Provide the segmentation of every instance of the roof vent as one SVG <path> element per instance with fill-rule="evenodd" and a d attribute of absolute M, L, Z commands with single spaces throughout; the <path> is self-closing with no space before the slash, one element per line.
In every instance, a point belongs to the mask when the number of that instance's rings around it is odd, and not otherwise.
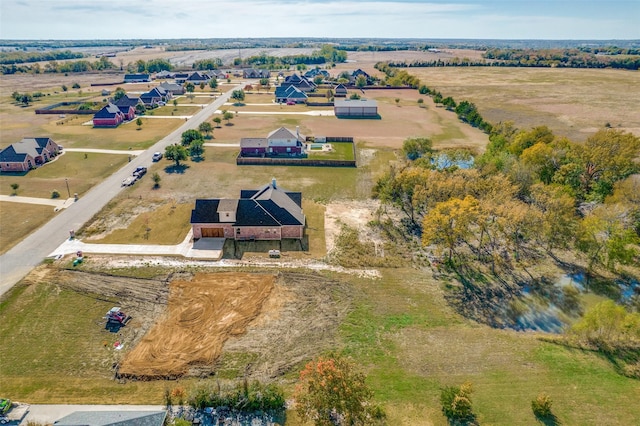
<path fill-rule="evenodd" d="M 272 186 L 275 190 L 277 188 L 276 183 L 276 178 L 272 178 Z"/>

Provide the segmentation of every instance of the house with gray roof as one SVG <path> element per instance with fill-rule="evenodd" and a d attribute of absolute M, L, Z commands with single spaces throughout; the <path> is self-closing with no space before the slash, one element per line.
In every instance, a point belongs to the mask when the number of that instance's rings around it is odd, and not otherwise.
<path fill-rule="evenodd" d="M 54 422 L 54 426 L 163 426 L 167 413 L 165 410 L 148 411 L 117 411 L 77 411 L 66 416 Z"/>
<path fill-rule="evenodd" d="M 275 90 L 275 99 L 276 103 L 287 103 L 291 102 L 300 103 L 305 103 L 308 99 L 308 95 L 304 92 L 294 86 L 277 86 Z"/>
<path fill-rule="evenodd" d="M 151 80 L 150 74 L 125 74 L 124 79 L 124 83 L 133 83 L 146 82 L 150 82 Z"/>
<path fill-rule="evenodd" d="M 241 190 L 240 198 L 226 199 L 197 199 L 191 217 L 191 224 L 194 238 L 221 238 L 239 240 L 266 240 L 303 239 L 306 219 L 302 209 L 302 193 L 284 190 L 278 186 L 274 178 L 271 183 L 256 190 Z"/>
<path fill-rule="evenodd" d="M 29 137 L 12 144 L 0 151 L 0 171 L 5 172 L 25 172 L 33 168 L 39 167 L 52 159 L 60 153 L 60 148 L 54 141 L 47 137 Z"/>
<path fill-rule="evenodd" d="M 185 93 L 185 90 L 183 86 L 175 83 L 166 82 L 162 82 L 159 87 L 170 93 L 174 96 L 177 95 L 181 95 Z"/>

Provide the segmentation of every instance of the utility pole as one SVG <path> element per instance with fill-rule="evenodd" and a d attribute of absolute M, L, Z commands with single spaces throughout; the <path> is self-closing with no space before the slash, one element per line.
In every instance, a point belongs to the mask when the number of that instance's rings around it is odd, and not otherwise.
<path fill-rule="evenodd" d="M 66 187 L 68 192 L 68 198 L 72 197 L 70 195 L 70 191 L 69 187 L 68 180 L 69 179 L 65 178 Z"/>

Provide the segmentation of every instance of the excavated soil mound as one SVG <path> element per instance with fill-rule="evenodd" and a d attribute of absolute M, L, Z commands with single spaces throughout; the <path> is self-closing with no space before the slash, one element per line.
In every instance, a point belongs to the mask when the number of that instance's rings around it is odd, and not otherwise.
<path fill-rule="evenodd" d="M 175 378 L 189 373 L 190 369 L 205 365 L 212 365 L 220 356 L 224 343 L 229 337 L 244 334 L 249 323 L 261 312 L 263 304 L 270 294 L 274 286 L 275 275 L 240 273 L 217 273 L 215 274 L 196 274 L 191 281 L 175 281 L 170 284 L 170 290 L 167 315 L 148 332 L 134 349 L 126 355 L 119 368 L 119 375 L 123 377 L 132 377 L 144 379 Z"/>

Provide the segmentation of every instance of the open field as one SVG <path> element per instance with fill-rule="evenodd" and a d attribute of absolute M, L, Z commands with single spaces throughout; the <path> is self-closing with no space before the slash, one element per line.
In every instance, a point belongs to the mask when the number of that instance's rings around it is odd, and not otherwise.
<path fill-rule="evenodd" d="M 457 101 L 465 99 L 474 102 L 485 119 L 495 123 L 502 121 L 514 121 L 517 127 L 524 128 L 546 125 L 558 134 L 580 141 L 584 140 L 607 123 L 614 127 L 640 135 L 640 105 L 637 101 L 640 97 L 640 73 L 634 71 L 581 69 L 492 68 L 487 67 L 471 68 L 407 68 L 408 72 L 416 76 L 430 88 L 439 90 L 445 96 L 451 96 Z"/>

